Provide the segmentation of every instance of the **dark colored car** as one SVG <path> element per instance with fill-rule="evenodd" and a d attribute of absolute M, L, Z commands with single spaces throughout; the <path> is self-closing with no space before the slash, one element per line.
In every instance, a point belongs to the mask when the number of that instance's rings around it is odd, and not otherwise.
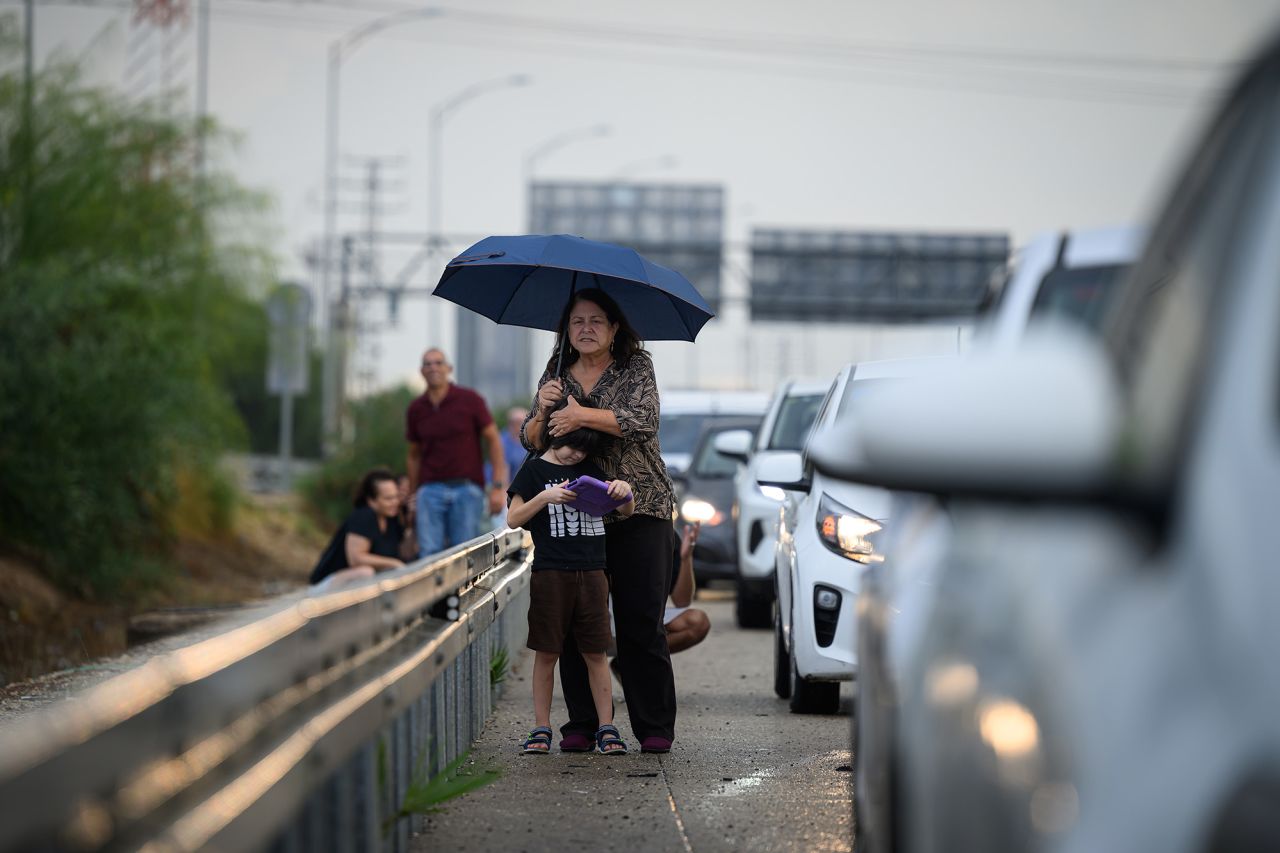
<path fill-rule="evenodd" d="M 731 430 L 747 430 L 754 435 L 762 420 L 761 416 L 717 417 L 702 429 L 686 470 L 672 475 L 676 488 L 678 511 L 683 523 L 701 522 L 701 530 L 694 554 L 694 571 L 700 580 L 736 578 L 738 569 L 736 522 L 734 507 L 736 496 L 734 478 L 739 462 L 715 450 L 714 441 L 718 435 Z"/>

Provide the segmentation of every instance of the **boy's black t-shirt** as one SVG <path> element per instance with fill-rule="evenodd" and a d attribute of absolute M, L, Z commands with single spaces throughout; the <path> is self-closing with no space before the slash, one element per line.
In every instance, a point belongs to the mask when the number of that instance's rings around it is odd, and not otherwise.
<path fill-rule="evenodd" d="M 378 516 L 372 508 L 366 505 L 355 509 L 334 535 L 311 574 L 310 583 L 315 585 L 329 575 L 349 567 L 346 554 L 346 537 L 348 533 L 354 533 L 368 539 L 371 544 L 370 552 L 383 557 L 399 558 L 399 547 L 405 531 L 398 518 L 388 518 L 385 532 L 379 529 Z"/>
<path fill-rule="evenodd" d="M 535 515 L 524 525 L 533 538 L 535 549 L 532 570 L 550 569 L 580 571 L 606 568 L 605 531 L 603 520 L 562 504 L 550 504 Z M 562 466 L 537 457 L 528 460 L 517 473 L 508 490 L 508 496 L 519 495 L 526 503 L 549 487 L 585 474 L 607 482 L 607 476 L 595 463 L 587 460 L 572 466 Z"/>

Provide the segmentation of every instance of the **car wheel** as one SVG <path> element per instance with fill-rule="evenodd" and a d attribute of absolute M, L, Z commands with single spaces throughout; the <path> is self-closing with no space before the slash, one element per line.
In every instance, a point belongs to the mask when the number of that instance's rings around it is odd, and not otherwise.
<path fill-rule="evenodd" d="M 791 675 L 790 708 L 793 713 L 806 714 L 833 714 L 839 711 L 839 682 L 812 682 L 802 679 L 796 669 L 794 658 L 791 659 Z"/>
<path fill-rule="evenodd" d="M 781 618 L 775 603 L 773 608 L 774 616 L 775 647 L 774 654 L 774 691 L 779 698 L 786 699 L 791 696 L 792 680 L 792 668 L 790 655 L 784 644 Z"/>
<path fill-rule="evenodd" d="M 740 577 L 737 581 L 735 609 L 737 625 L 742 628 L 769 628 L 772 621 L 772 597 L 767 593 L 753 592 L 750 585 L 745 583 Z"/>

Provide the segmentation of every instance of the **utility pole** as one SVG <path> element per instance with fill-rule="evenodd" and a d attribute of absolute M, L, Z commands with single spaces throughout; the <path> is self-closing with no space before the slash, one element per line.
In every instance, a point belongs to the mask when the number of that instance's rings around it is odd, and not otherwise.
<path fill-rule="evenodd" d="M 389 190 L 394 191 L 403 190 L 406 185 L 403 179 L 388 181 L 382 176 L 386 168 L 399 168 L 405 166 L 406 158 L 398 156 L 347 157 L 349 162 L 362 168 L 364 173 L 358 184 L 351 182 L 352 188 L 359 187 L 365 195 L 358 208 L 365 218 L 364 247 L 365 251 L 361 264 L 366 273 L 365 280 L 369 288 L 384 288 L 381 276 L 379 245 L 379 218 L 383 215 L 404 210 L 403 202 L 389 208 L 382 203 L 382 193 Z"/>
<path fill-rule="evenodd" d="M 34 153 L 34 129 L 32 125 L 34 113 L 34 31 L 35 21 L 34 0 L 25 0 L 24 89 L 22 124 L 23 185 L 22 215 L 24 236 L 28 235 L 30 224 L 31 199 L 35 165 L 33 161 Z"/>
<path fill-rule="evenodd" d="M 342 238 L 339 271 L 340 294 L 333 312 L 329 336 L 333 353 L 330 401 L 333 407 L 332 420 L 336 428 L 335 441 L 340 444 L 351 439 L 353 431 L 347 408 L 347 355 L 349 343 L 350 271 L 355 239 L 348 234 Z"/>
<path fill-rule="evenodd" d="M 206 168 L 206 128 L 204 127 L 208 109 L 208 88 L 210 0 L 197 0 L 197 71 L 195 117 L 197 127 L 196 148 L 196 172 L 203 186 Z"/>
<path fill-rule="evenodd" d="M 379 217 L 390 211 L 381 201 L 385 190 L 404 188 L 403 180 L 388 181 L 382 176 L 385 168 L 403 166 L 405 158 L 397 156 L 378 157 L 346 157 L 344 161 L 361 169 L 360 178 L 335 176 L 331 209 L 334 215 L 343 210 L 364 214 L 364 231 L 341 237 L 336 267 L 339 275 L 338 292 L 325 307 L 321 327 L 326 330 L 323 346 L 322 421 L 325 454 L 329 455 L 351 434 L 350 423 L 345 419 L 346 401 L 352 390 L 352 378 L 362 383 L 371 373 L 370 366 L 352 367 L 353 358 L 375 357 L 365 352 L 362 336 L 365 329 L 360 310 L 364 297 L 385 292 L 390 298 L 389 311 L 394 312 L 399 294 L 386 287 L 381 279 Z M 322 246 L 319 255 L 322 300 L 329 290 L 322 283 L 332 276 L 329 253 Z M 362 191 L 363 197 L 358 201 L 345 202 L 337 195 L 342 188 Z M 358 275 L 361 283 L 358 287 L 352 281 Z"/>

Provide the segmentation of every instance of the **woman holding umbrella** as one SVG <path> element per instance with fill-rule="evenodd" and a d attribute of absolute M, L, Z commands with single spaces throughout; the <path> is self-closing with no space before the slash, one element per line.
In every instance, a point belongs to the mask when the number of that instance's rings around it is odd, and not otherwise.
<path fill-rule="evenodd" d="M 540 448 L 546 439 L 586 426 L 614 437 L 608 450 L 596 460 L 608 475 L 632 483 L 636 504 L 634 515 L 624 520 L 606 520 L 606 546 L 616 628 L 617 662 L 632 728 L 643 752 L 668 752 L 673 741 L 676 710 L 674 680 L 663 620 L 671 570 L 671 521 L 674 502 L 673 489 L 660 455 L 658 438 L 659 400 L 652 360 L 615 301 L 599 288 L 588 288 L 573 294 L 562 318 L 556 347 L 539 382 L 534 404 L 522 428 L 522 440 L 529 449 Z M 562 686 L 571 720 L 562 727 L 562 751 L 589 751 L 597 724 L 585 666 L 570 636 L 560 660 Z M 566 407 L 548 416 L 553 406 L 568 394 Z M 578 399 L 590 401 L 591 407 L 578 405 Z"/>
<path fill-rule="evenodd" d="M 645 752 L 667 752 L 673 740 L 676 709 L 674 683 L 663 620 L 672 562 L 673 489 L 660 455 L 658 439 L 659 400 L 652 362 L 641 339 L 694 341 L 699 330 L 715 315 L 691 282 L 678 272 L 647 260 L 633 249 L 562 234 L 487 237 L 450 262 L 433 293 L 499 323 L 558 332 L 557 346 L 540 380 L 533 407 L 522 428 L 522 443 L 532 450 L 547 438 L 587 426 L 614 437 L 608 452 L 595 458 L 608 476 L 632 484 L 636 510 L 627 520 L 606 520 L 606 550 L 615 614 L 618 668 L 634 733 Z M 562 683 L 571 720 L 562 729 L 562 751 L 589 751 L 597 724 L 585 666 L 570 635 L 560 659 Z M 565 408 L 549 415 L 551 407 L 565 395 L 572 395 Z"/>

